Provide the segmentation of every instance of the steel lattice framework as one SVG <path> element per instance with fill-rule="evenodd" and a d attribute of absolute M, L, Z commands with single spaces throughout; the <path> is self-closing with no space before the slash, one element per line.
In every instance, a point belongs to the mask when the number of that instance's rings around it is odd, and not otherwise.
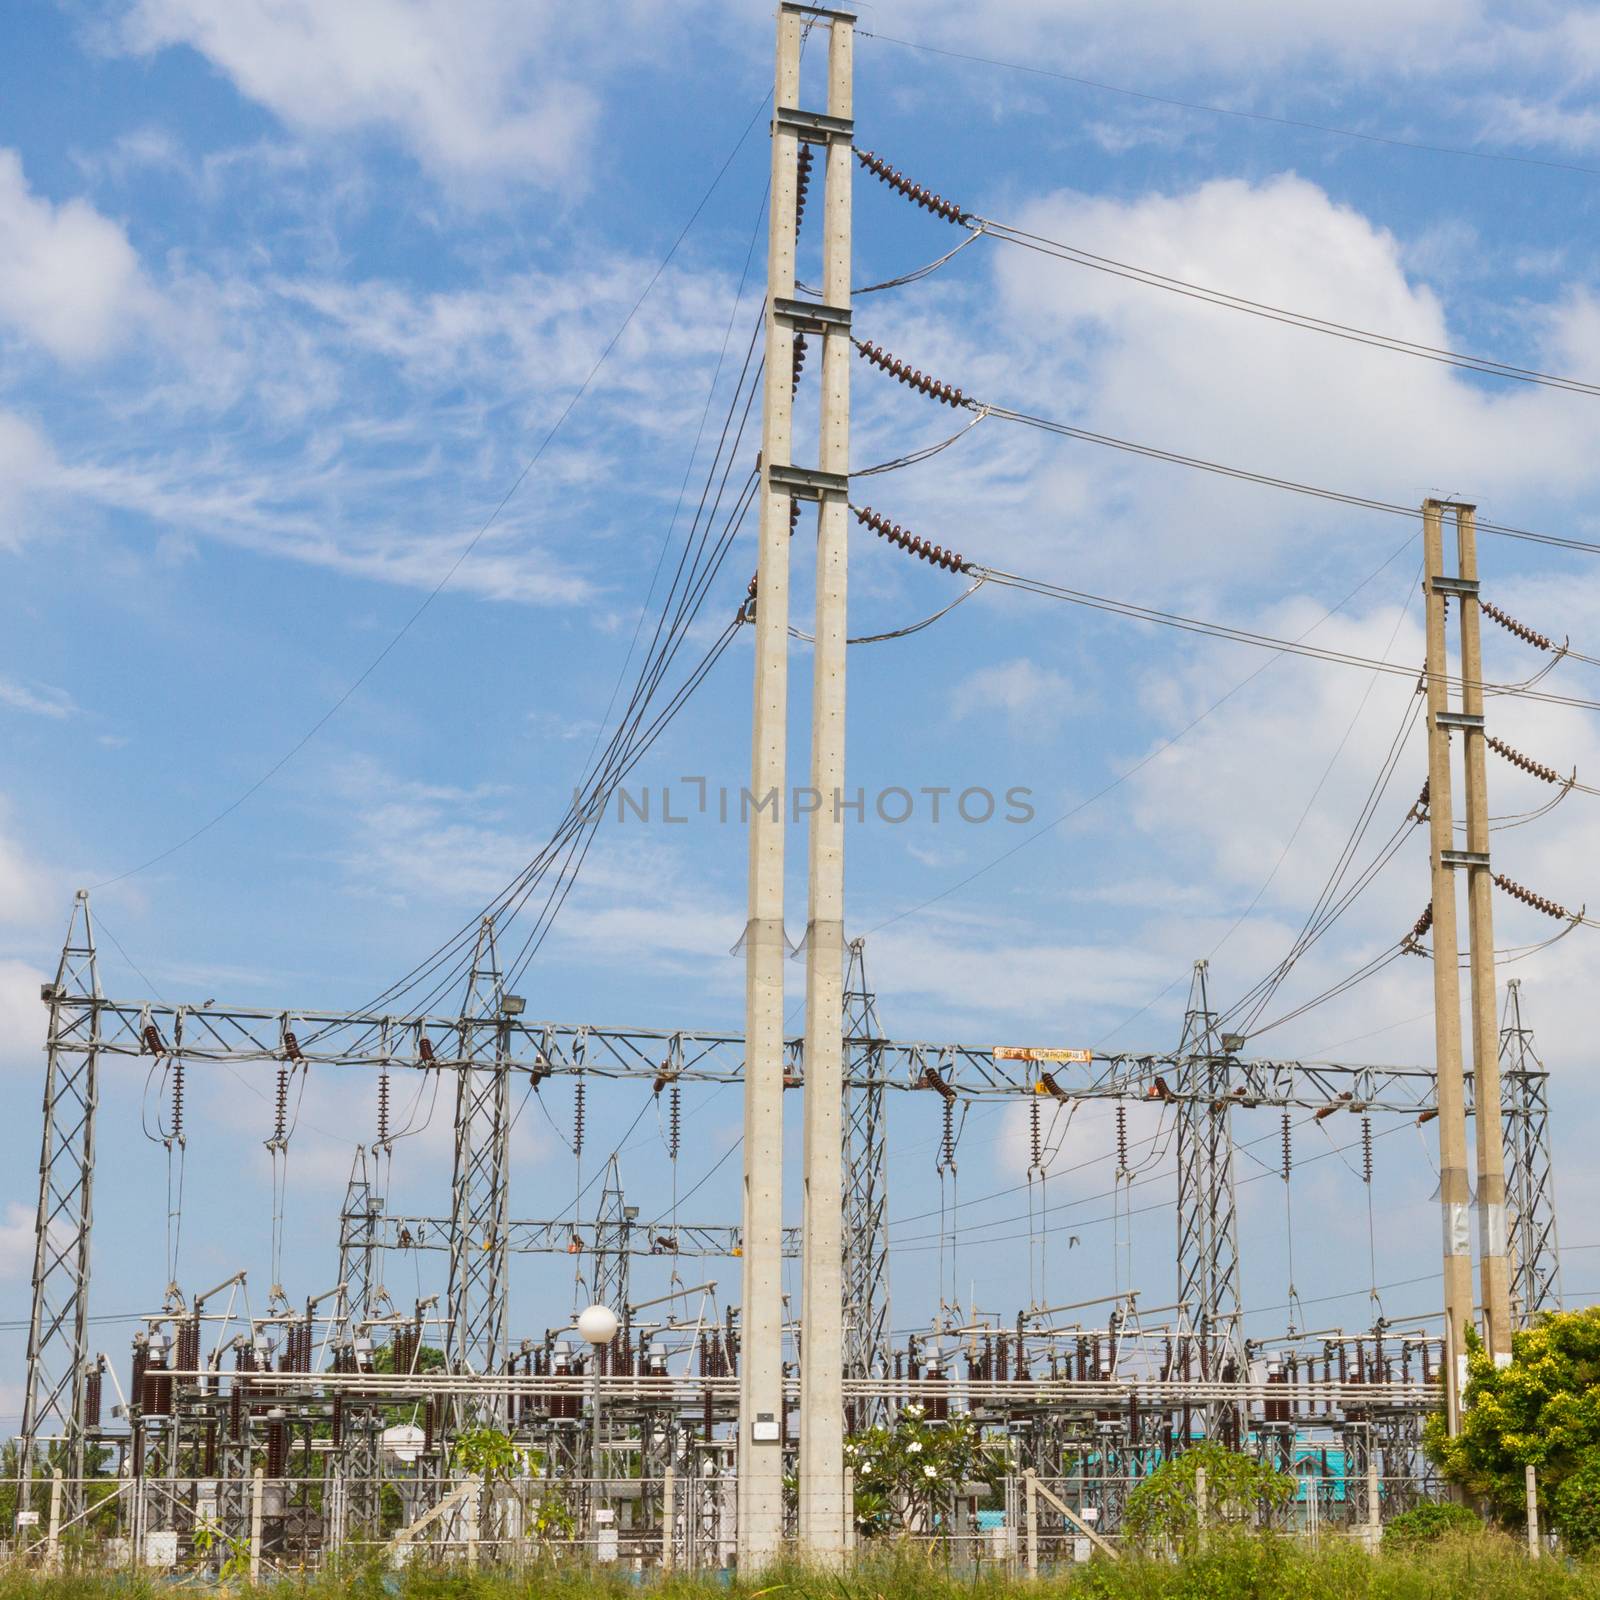
<path fill-rule="evenodd" d="M 458 1043 L 448 1305 L 450 1310 L 446 1357 L 455 1368 L 484 1374 L 499 1370 L 507 1354 L 507 1255 L 509 1099 L 507 1032 L 509 1025 L 495 947 L 493 919 L 485 918 L 481 924 L 458 1030 Z"/>
<path fill-rule="evenodd" d="M 890 1300 L 887 1201 L 886 1125 L 883 1078 L 875 1055 L 884 1042 L 877 1017 L 875 997 L 867 982 L 863 939 L 851 940 L 845 988 L 845 1070 L 846 1074 L 844 1200 L 844 1372 L 846 1379 L 887 1379 L 890 1372 L 889 1327 Z M 884 1419 L 887 1404 L 881 1396 L 866 1402 L 863 1420 L 868 1426 Z"/>
<path fill-rule="evenodd" d="M 1214 1378 L 1228 1364 L 1241 1371 L 1244 1363 L 1240 1276 L 1228 1058 L 1217 1049 L 1214 1016 L 1208 1005 L 1205 961 L 1195 965 L 1180 1050 L 1182 1057 L 1177 1075 L 1176 1155 L 1178 1178 L 1178 1296 L 1199 1336 L 1200 1378 Z M 1221 1417 L 1207 1418 L 1208 1433 L 1222 1427 Z"/>
<path fill-rule="evenodd" d="M 742 1079 L 744 1040 L 738 1033 L 527 1021 L 503 994 L 490 928 L 482 929 L 461 1013 L 422 1017 L 114 1000 L 99 993 L 87 895 L 79 895 L 55 982 L 43 991 L 50 1011 L 39 1212 L 22 1441 L 25 1452 L 64 1439 L 67 1461 L 81 1460 L 83 1395 L 88 1366 L 87 1309 L 96 1074 L 106 1059 L 158 1056 L 273 1070 L 284 1064 L 322 1072 L 454 1072 L 457 1080 L 455 1169 L 450 1219 L 384 1216 L 369 1177 L 356 1173 L 340 1228 L 341 1276 L 355 1305 L 381 1297 L 375 1264 L 389 1247 L 445 1248 L 451 1252 L 448 1342 L 455 1371 L 502 1371 L 507 1358 L 506 1298 L 508 1253 L 569 1248 L 576 1221 L 510 1221 L 506 1113 L 513 1078 L 534 1089 L 555 1076 L 729 1084 Z M 1200 984 L 1183 1041 L 1175 1052 L 1105 1055 L 881 1038 L 859 950 L 852 953 L 847 1058 L 846 1319 L 862 1336 L 851 1354 L 854 1398 L 861 1400 L 881 1370 L 888 1295 L 887 1252 L 882 1241 L 886 1093 L 953 1093 L 977 1100 L 1046 1094 L 1063 1099 L 1154 1100 L 1177 1108 L 1182 1182 L 1178 1213 L 1183 1300 L 1196 1331 L 1203 1317 L 1224 1343 L 1238 1340 L 1238 1240 L 1232 1192 L 1231 1110 L 1263 1107 L 1429 1118 L 1436 1111 L 1435 1074 L 1428 1068 L 1241 1058 L 1215 1037 Z M 1524 1316 L 1559 1301 L 1546 1074 L 1514 998 L 1502 1090 L 1512 1246 L 1521 1276 Z M 743 1247 L 736 1228 L 684 1224 L 674 1229 L 677 1253 L 736 1256 Z M 623 1227 L 621 1255 L 673 1253 L 650 1229 Z M 804 1084 L 803 1043 L 786 1041 L 786 1082 Z M 786 1231 L 784 1253 L 799 1249 L 798 1230 Z"/>
<path fill-rule="evenodd" d="M 1507 1204 L 1507 1234 L 1512 1267 L 1512 1303 L 1519 1325 L 1526 1326 L 1542 1311 L 1562 1309 L 1560 1262 L 1550 1150 L 1547 1075 L 1533 1048 L 1532 1031 L 1524 1026 L 1520 1006 L 1520 981 L 1512 978 L 1508 985 L 1506 1022 L 1501 1034 L 1500 1051 L 1505 1088 L 1502 1095 Z"/>
<path fill-rule="evenodd" d="M 70 1484 L 68 1515 L 77 1515 L 85 1466 L 84 1393 L 90 1362 L 87 1330 L 94 1160 L 94 1129 L 98 1090 L 100 995 L 93 926 L 87 891 L 79 890 L 54 981 L 43 986 L 42 997 L 50 1008 L 26 1378 L 20 1436 L 23 1446 L 19 1509 L 28 1510 L 33 1479 L 26 1467 L 39 1443 L 61 1441 L 59 1465 Z"/>

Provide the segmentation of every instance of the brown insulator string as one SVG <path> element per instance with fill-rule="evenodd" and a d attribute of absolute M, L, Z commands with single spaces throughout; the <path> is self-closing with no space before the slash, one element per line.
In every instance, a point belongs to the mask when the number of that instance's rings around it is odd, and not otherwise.
<path fill-rule="evenodd" d="M 945 551 L 941 546 L 929 545 L 919 537 L 892 523 L 869 507 L 859 508 L 852 506 L 851 509 L 860 522 L 891 543 L 924 560 L 952 571 L 964 571 L 968 568 L 963 557 L 954 551 Z"/>
<path fill-rule="evenodd" d="M 1508 632 L 1539 649 L 1547 651 L 1554 649 L 1553 643 L 1549 638 L 1516 620 L 1492 603 L 1480 599 L 1480 610 Z"/>
<path fill-rule="evenodd" d="M 1504 875 L 1496 873 L 1493 878 L 1495 884 L 1513 898 L 1554 918 L 1571 921 L 1571 914 L 1559 904 L 1518 884 Z"/>
<path fill-rule="evenodd" d="M 793 343 L 792 394 L 798 391 L 804 367 L 808 345 L 803 332 L 796 332 Z M 792 504 L 791 516 L 792 520 L 797 508 Z"/>
<path fill-rule="evenodd" d="M 953 202 L 945 199 L 908 179 L 873 152 L 857 147 L 854 153 L 863 166 L 892 188 L 923 208 L 946 220 L 964 225 L 970 222 L 971 215 Z"/>
<path fill-rule="evenodd" d="M 796 208 L 795 225 L 797 238 L 801 228 L 809 186 L 814 154 L 809 144 L 801 144 L 797 156 Z"/>
<path fill-rule="evenodd" d="M 1403 953 L 1426 955 L 1420 944 L 1421 940 L 1432 928 L 1434 909 L 1431 900 L 1416 920 L 1410 933 L 1402 940 L 1400 948 Z"/>
<path fill-rule="evenodd" d="M 960 388 L 942 382 L 913 368 L 879 346 L 865 341 L 855 340 L 855 345 L 859 353 L 872 364 L 894 376 L 897 380 L 954 408 L 960 408 L 968 402 Z"/>
<path fill-rule="evenodd" d="M 1030 1104 L 1030 1125 L 1029 1129 L 1030 1149 L 1030 1170 L 1037 1170 L 1041 1167 L 1042 1149 L 1040 1108 L 1038 1100 L 1034 1099 Z"/>
<path fill-rule="evenodd" d="M 1118 1171 L 1124 1173 L 1128 1172 L 1128 1152 L 1126 1108 L 1120 1101 L 1116 1107 L 1115 1121 L 1116 1125 L 1116 1142 Z"/>
<path fill-rule="evenodd" d="M 1408 813 L 1408 819 L 1419 823 L 1428 820 L 1431 789 L 1431 779 L 1425 779 L 1417 800 Z"/>
<path fill-rule="evenodd" d="M 1486 745 L 1516 767 L 1549 783 L 1556 784 L 1564 781 L 1559 773 L 1552 768 L 1520 753 L 1495 736 L 1486 736 Z"/>
<path fill-rule="evenodd" d="M 380 1148 L 387 1148 L 390 1142 L 389 1131 L 390 1083 L 387 1064 L 380 1072 L 378 1086 L 377 1123 L 377 1143 Z"/>

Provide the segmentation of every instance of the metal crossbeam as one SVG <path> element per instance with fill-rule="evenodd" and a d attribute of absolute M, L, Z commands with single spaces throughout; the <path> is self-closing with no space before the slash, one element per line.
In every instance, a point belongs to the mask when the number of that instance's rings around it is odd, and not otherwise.
<path fill-rule="evenodd" d="M 92 1013 L 100 1035 L 93 1047 L 102 1057 L 148 1055 L 143 1028 L 153 1024 L 164 1042 L 191 1063 L 273 1066 L 289 1058 L 282 1035 L 294 1031 L 301 1062 L 334 1070 L 471 1071 L 490 1058 L 539 1084 L 551 1077 L 584 1074 L 601 1079 L 676 1078 L 684 1082 L 733 1083 L 743 1081 L 744 1039 L 739 1032 L 616 1027 L 482 1016 L 408 1018 L 387 1014 L 175 1005 L 77 996 L 62 999 L 61 1051 L 86 1053 Z M 1223 1056 L 1218 1057 L 1216 1087 L 1242 1107 L 1328 1108 L 1415 1115 L 1436 1110 L 1435 1074 L 1432 1068 Z M 966 1099 L 995 1099 L 1036 1092 L 1041 1078 L 1037 1060 L 996 1057 L 994 1045 L 876 1039 L 858 1055 L 847 1085 L 908 1092 L 924 1089 L 930 1070 Z M 1178 1083 L 1179 1070 L 1195 1053 L 1181 1049 L 1167 1052 L 1118 1052 L 1083 1062 L 1050 1062 L 1050 1073 L 1061 1094 L 1078 1099 L 1154 1099 L 1210 1103 L 1211 1090 Z M 786 1040 L 786 1081 L 796 1087 L 804 1080 L 803 1039 Z"/>
<path fill-rule="evenodd" d="M 738 1226 L 704 1224 L 660 1223 L 652 1226 L 635 1224 L 619 1232 L 619 1239 L 605 1248 L 622 1251 L 633 1257 L 672 1256 L 739 1258 L 742 1254 L 742 1233 Z M 340 1223 L 351 1238 L 370 1225 L 374 1247 L 380 1250 L 449 1250 L 451 1225 L 450 1218 L 394 1215 L 366 1216 L 359 1212 L 346 1212 Z M 505 1223 L 504 1247 L 508 1254 L 591 1254 L 597 1226 L 595 1219 L 562 1218 L 546 1220 L 512 1220 Z M 783 1254 L 798 1257 L 800 1246 L 800 1228 L 784 1229 Z"/>

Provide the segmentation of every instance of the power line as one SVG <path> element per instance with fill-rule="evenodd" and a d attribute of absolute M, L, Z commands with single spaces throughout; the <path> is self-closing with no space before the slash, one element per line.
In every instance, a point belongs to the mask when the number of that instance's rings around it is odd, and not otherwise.
<path fill-rule="evenodd" d="M 712 180 L 637 297 L 587 373 L 508 488 L 435 585 L 403 621 L 400 627 L 332 704 L 285 753 L 223 809 L 179 841 L 137 865 L 91 886 L 96 891 L 140 873 L 185 849 L 231 815 L 287 766 L 355 695 L 420 620 L 492 528 L 584 396 L 666 270 L 723 179 L 771 99 L 770 91 L 756 108 Z"/>
<path fill-rule="evenodd" d="M 1036 66 L 937 46 L 857 28 L 857 38 L 869 38 L 932 55 L 1019 72 L 1178 109 L 1341 137 L 1363 142 L 1433 154 L 1552 169 L 1600 177 L 1600 168 L 1546 158 L 1413 140 L 1302 119 L 1190 101 Z"/>

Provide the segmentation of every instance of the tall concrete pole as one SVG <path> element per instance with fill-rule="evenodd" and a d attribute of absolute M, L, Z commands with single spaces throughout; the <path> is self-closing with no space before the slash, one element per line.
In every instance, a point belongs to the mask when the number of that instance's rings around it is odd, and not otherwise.
<path fill-rule="evenodd" d="M 843 1296 L 843 1149 L 844 825 L 848 516 L 847 493 L 823 488 L 819 500 L 810 786 L 818 802 L 810 817 L 804 1130 L 803 1330 L 801 1365 L 801 1425 L 798 1494 L 800 1544 L 807 1559 L 830 1565 L 841 1563 L 847 1550 L 847 1509 L 844 1503 Z M 827 115 L 835 124 L 828 143 L 824 211 L 823 301 L 831 312 L 847 311 L 850 305 L 852 156 L 851 137 L 838 128 L 852 119 L 853 20 L 835 15 L 830 26 Z M 849 453 L 849 367 L 852 351 L 848 321 L 832 315 L 824 323 L 819 460 L 820 471 L 847 480 Z"/>
<path fill-rule="evenodd" d="M 1455 506 L 1461 598 L 1460 615 L 1466 790 L 1466 826 L 1473 1061 L 1476 1106 L 1475 1127 L 1481 1301 L 1484 1311 L 1486 1345 L 1497 1362 L 1510 1360 L 1512 1335 L 1504 1157 L 1499 1060 L 1499 1037 L 1494 974 L 1493 891 L 1486 778 L 1483 680 L 1474 506 Z"/>
<path fill-rule="evenodd" d="M 745 932 L 746 978 L 743 1234 L 737 1501 L 737 1552 L 742 1574 L 768 1566 L 779 1554 L 783 1528 L 781 1419 L 783 1406 L 782 1227 L 784 941 L 784 870 L 790 509 L 790 489 L 774 482 L 774 470 L 791 462 L 793 326 L 775 307 L 794 297 L 798 136 L 775 114 L 772 132 L 759 539 L 755 620 L 755 668 L 749 830 L 748 918 Z M 783 6 L 778 15 L 774 111 L 798 104 L 801 15 Z"/>
<path fill-rule="evenodd" d="M 1448 723 L 1451 719 L 1447 679 L 1446 604 L 1443 566 L 1442 503 L 1429 498 L 1423 505 L 1426 587 L 1426 666 L 1428 721 L 1428 767 L 1438 1122 L 1440 1146 L 1440 1197 L 1443 1234 L 1443 1294 L 1446 1323 L 1446 1377 L 1447 1423 L 1452 1434 L 1459 1430 L 1461 1397 L 1460 1360 L 1473 1309 L 1462 1051 L 1458 929 L 1454 872 L 1453 805 Z"/>

